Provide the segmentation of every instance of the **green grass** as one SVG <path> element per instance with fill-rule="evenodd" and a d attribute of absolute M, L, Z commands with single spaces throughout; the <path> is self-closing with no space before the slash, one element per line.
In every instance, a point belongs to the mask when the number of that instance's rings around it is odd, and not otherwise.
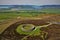
<path fill-rule="evenodd" d="M 9 19 L 16 19 L 18 17 L 35 17 L 39 14 L 41 13 L 36 11 L 37 12 L 30 11 L 32 12 L 27 12 L 15 11 L 6 11 L 8 12 L 4 11 L 2 12 L 0 12 L 0 22 L 2 22 Z M 1 21 L 2 20 L 4 21 Z"/>
<path fill-rule="evenodd" d="M 25 10 L 13 11 L 0 11 L 0 23 L 2 19 L 3 20 L 13 19 L 19 17 L 35 17 L 39 15 L 40 14 L 47 14 L 45 13 L 50 14 L 56 14 L 54 13 L 59 14 L 60 14 L 60 9 L 52 9 L 46 8 L 48 9 L 36 10 Z"/>
<path fill-rule="evenodd" d="M 36 10 L 32 10 L 28 11 L 30 10 L 25 10 L 13 11 L 0 11 L 0 20 L 5 19 L 9 19 L 19 17 L 17 16 L 24 17 L 35 17 L 39 15 L 40 14 L 46 13 L 50 14 L 53 13 L 51 14 L 55 13 L 53 14 L 58 13 L 56 14 L 60 13 L 60 9 L 51 9 L 47 8 L 47 9 Z"/>
<path fill-rule="evenodd" d="M 26 32 L 22 30 L 21 29 L 22 25 L 18 26 L 16 29 L 17 33 L 27 35 L 32 35 L 33 36 L 40 35 L 40 30 L 41 32 L 40 28 L 36 27 L 33 31 L 27 32 Z"/>
<path fill-rule="evenodd" d="M 0 19 L 5 19 L 14 18 L 19 16 L 24 17 L 30 17 L 38 15 L 37 12 L 14 12 L 10 11 L 12 12 L 0 12 Z"/>
<path fill-rule="evenodd" d="M 33 37 L 34 36 L 38 36 L 42 38 L 44 40 L 45 40 L 46 37 L 47 39 L 47 35 L 48 33 L 47 32 L 43 32 L 41 29 L 40 31 L 41 27 L 40 26 L 36 26 L 35 29 L 29 32 L 24 32 L 26 31 L 21 30 L 22 25 L 20 25 L 16 28 L 16 32 L 20 34 L 21 35 L 28 35 L 24 37 L 20 40 L 27 40 L 27 37 L 32 36 Z M 44 27 L 45 27 L 45 26 L 44 25 Z M 47 26 L 46 25 L 46 27 L 47 27 Z"/>

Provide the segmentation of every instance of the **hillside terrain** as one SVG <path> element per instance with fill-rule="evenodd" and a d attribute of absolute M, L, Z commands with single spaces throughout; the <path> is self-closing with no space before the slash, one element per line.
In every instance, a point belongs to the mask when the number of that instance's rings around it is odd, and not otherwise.
<path fill-rule="evenodd" d="M 60 5 L 44 5 L 40 6 L 32 5 L 0 5 L 0 40 L 60 40 Z M 32 24 L 33 26 L 31 28 L 30 30 L 30 27 Z M 29 29 L 27 30 L 23 28 L 25 28 Z M 22 27 L 23 29 L 24 30 L 21 29 Z M 34 25 L 34 28 L 32 28 L 33 27 Z M 28 24 L 30 25 L 27 25 Z"/>

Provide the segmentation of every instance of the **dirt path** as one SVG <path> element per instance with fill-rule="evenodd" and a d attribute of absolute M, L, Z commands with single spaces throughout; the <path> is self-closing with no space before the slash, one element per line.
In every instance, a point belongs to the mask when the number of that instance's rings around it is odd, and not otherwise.
<path fill-rule="evenodd" d="M 21 40 L 21 38 L 22 38 L 27 35 L 20 35 L 14 30 L 16 29 L 18 25 L 23 24 L 28 24 L 26 23 L 37 25 L 42 25 L 49 24 L 45 22 L 47 21 L 41 20 L 25 20 L 23 21 L 19 21 L 9 26 L 0 36 L 0 40 Z M 47 32 L 48 32 L 48 39 L 46 40 L 60 40 L 60 25 L 52 24 L 54 25 L 49 26 L 48 29 L 44 28 L 40 29 Z M 39 36 L 35 36 L 37 37 L 28 37 L 28 40 L 41 40 Z"/>
<path fill-rule="evenodd" d="M 45 21 L 41 20 L 23 20 L 25 21 L 20 21 L 15 23 L 15 24 L 10 25 L 10 27 L 9 27 L 2 33 L 0 37 L 1 37 L 1 40 L 5 39 L 12 40 L 19 40 L 26 35 L 19 35 L 15 30 L 18 25 L 23 24 L 28 24 L 26 23 L 37 25 L 42 25 L 47 24 Z"/>

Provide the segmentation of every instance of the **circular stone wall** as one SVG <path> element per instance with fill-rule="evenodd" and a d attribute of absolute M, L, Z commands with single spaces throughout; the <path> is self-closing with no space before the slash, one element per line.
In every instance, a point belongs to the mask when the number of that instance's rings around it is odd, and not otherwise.
<path fill-rule="evenodd" d="M 21 24 L 23 25 L 19 25 L 21 26 L 21 30 L 27 32 L 33 31 L 35 27 L 33 24 Z"/>

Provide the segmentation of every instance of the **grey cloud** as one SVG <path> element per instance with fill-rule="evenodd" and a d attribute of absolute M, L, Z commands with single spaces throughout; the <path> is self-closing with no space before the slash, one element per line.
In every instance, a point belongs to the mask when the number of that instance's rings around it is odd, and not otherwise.
<path fill-rule="evenodd" d="M 15 5 L 42 5 L 55 4 L 59 4 L 60 6 L 60 0 L 0 0 L 0 5 L 4 4 L 2 5 L 6 4 L 10 5 L 8 4 L 12 5 L 14 4 Z"/>

